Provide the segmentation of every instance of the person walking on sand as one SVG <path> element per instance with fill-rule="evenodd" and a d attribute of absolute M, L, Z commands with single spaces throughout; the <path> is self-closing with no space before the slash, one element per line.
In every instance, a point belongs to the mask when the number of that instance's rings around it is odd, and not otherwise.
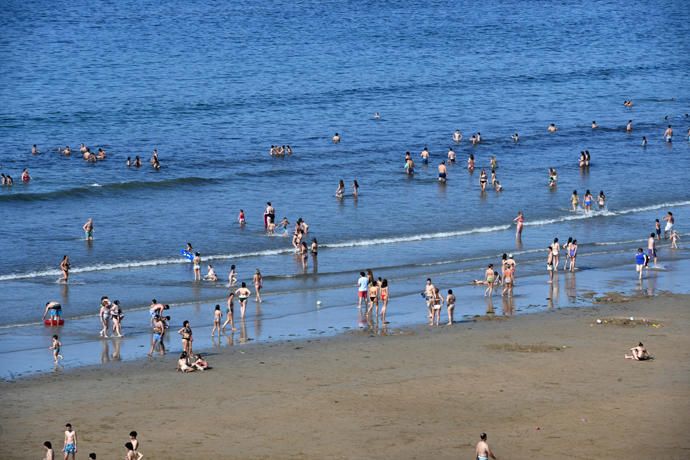
<path fill-rule="evenodd" d="M 432 315 L 430 325 L 434 325 L 438 326 L 440 323 L 440 318 L 442 306 L 444 302 L 444 299 L 440 292 L 439 288 L 434 288 L 434 292 L 433 292 L 431 300 L 432 308 Z"/>
<path fill-rule="evenodd" d="M 638 279 L 641 280 L 644 267 L 648 266 L 648 257 L 644 252 L 642 248 L 638 248 L 636 255 L 635 254 L 636 271 L 638 274 Z"/>
<path fill-rule="evenodd" d="M 549 279 L 548 284 L 552 284 L 553 283 L 554 273 L 554 259 L 553 250 L 551 246 L 548 246 L 547 249 L 548 253 L 547 258 L 547 270 L 549 275 Z"/>
<path fill-rule="evenodd" d="M 62 260 L 60 264 L 60 268 L 63 277 L 59 281 L 63 283 L 68 283 L 70 266 L 71 268 L 69 257 L 66 255 L 64 255 Z"/>
<path fill-rule="evenodd" d="M 515 222 L 517 226 L 516 231 L 516 238 L 521 238 L 521 234 L 523 229 L 524 223 L 524 216 L 522 211 L 518 211 L 517 217 L 515 218 L 514 218 L 513 222 Z"/>
<path fill-rule="evenodd" d="M 667 212 L 667 214 L 663 219 L 666 223 L 664 230 L 664 239 L 667 239 L 673 229 L 674 223 L 675 225 L 675 220 L 673 215 L 672 212 Z"/>
<path fill-rule="evenodd" d="M 77 443 L 77 435 L 70 423 L 65 424 L 66 429 L 64 433 L 64 445 L 63 449 L 64 455 L 64 460 L 68 460 L 71 455 L 72 460 L 74 460 L 77 452 L 78 452 Z"/>
<path fill-rule="evenodd" d="M 158 344 L 160 347 L 160 353 L 161 355 L 165 354 L 165 347 L 163 342 L 163 338 L 164 330 L 165 326 L 160 316 L 156 315 L 153 319 L 152 326 L 152 338 L 151 347 L 148 356 L 152 356 L 153 352 Z"/>
<path fill-rule="evenodd" d="M 101 298 L 101 302 L 99 312 L 99 317 L 102 327 L 99 333 L 99 337 L 108 338 L 107 331 L 108 331 L 111 312 L 111 305 L 109 299 L 105 296 Z"/>
<path fill-rule="evenodd" d="M 231 327 L 231 331 L 236 331 L 234 324 L 234 299 L 235 293 L 231 291 L 228 296 L 226 305 L 227 305 L 226 315 L 226 319 L 222 326 L 223 332 L 229 323 Z"/>
<path fill-rule="evenodd" d="M 244 320 L 245 316 L 246 306 L 248 298 L 251 296 L 251 291 L 246 287 L 246 283 L 242 282 L 240 288 L 235 291 L 235 295 L 237 296 L 240 303 L 241 313 L 241 319 Z"/>
<path fill-rule="evenodd" d="M 487 460 L 490 458 L 496 460 L 496 457 L 489 447 L 487 440 L 487 433 L 480 433 L 480 440 L 477 444 L 475 450 L 476 460 Z"/>
<path fill-rule="evenodd" d="M 449 289 L 446 301 L 448 320 L 448 325 L 452 325 L 453 323 L 453 315 L 456 301 L 456 297 L 454 294 L 452 289 Z"/>
<path fill-rule="evenodd" d="M 362 303 L 363 299 L 366 303 L 366 299 L 368 288 L 368 279 L 365 272 L 360 272 L 360 275 L 357 281 L 358 295 L 357 294 L 358 302 L 357 308 L 361 308 Z"/>
<path fill-rule="evenodd" d="M 256 292 L 256 302 L 261 303 L 262 301 L 261 295 L 260 292 L 263 286 L 263 278 L 261 273 L 259 269 L 257 268 L 255 273 L 253 277 L 253 281 Z"/>
<path fill-rule="evenodd" d="M 213 338 L 216 330 L 218 331 L 218 335 L 220 338 L 221 333 L 221 329 L 222 313 L 220 305 L 216 304 L 214 312 L 213 324 L 211 336 Z"/>
<path fill-rule="evenodd" d="M 53 335 L 52 337 L 52 341 L 51 345 L 48 349 L 53 351 L 53 356 L 55 364 L 57 365 L 60 359 L 64 359 L 62 355 L 60 354 L 61 348 L 61 343 L 59 340 L 58 335 Z"/>
<path fill-rule="evenodd" d="M 485 272 L 485 282 L 487 286 L 484 294 L 485 298 L 487 296 L 491 297 L 493 295 L 493 291 L 496 279 L 495 278 L 495 272 L 493 264 L 489 264 Z M 505 272 L 505 266 L 504 268 L 504 274 Z"/>
<path fill-rule="evenodd" d="M 94 227 L 93 218 L 89 218 L 83 226 L 83 229 L 85 234 L 85 238 L 88 242 L 93 240 L 93 231 Z"/>

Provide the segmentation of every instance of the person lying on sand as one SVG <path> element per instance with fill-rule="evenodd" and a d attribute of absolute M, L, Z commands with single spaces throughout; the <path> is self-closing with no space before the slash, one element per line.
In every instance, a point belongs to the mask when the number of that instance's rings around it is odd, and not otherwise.
<path fill-rule="evenodd" d="M 652 359 L 651 355 L 647 351 L 642 342 L 639 342 L 637 346 L 630 349 L 632 355 L 625 355 L 625 359 L 642 360 L 647 360 Z"/>
<path fill-rule="evenodd" d="M 196 356 L 195 354 L 195 360 L 191 367 L 193 367 L 197 370 L 203 371 L 204 370 L 210 369 L 210 366 L 209 366 L 207 361 L 203 358 L 201 354 L 197 354 Z"/>

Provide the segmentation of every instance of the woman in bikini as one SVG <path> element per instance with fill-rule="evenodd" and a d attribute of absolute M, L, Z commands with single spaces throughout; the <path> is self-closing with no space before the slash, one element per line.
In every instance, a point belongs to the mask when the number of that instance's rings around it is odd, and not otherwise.
<path fill-rule="evenodd" d="M 517 225 L 516 232 L 516 238 L 520 238 L 523 229 L 524 223 L 524 215 L 522 211 L 518 211 L 517 217 L 513 220 L 516 224 Z"/>
<path fill-rule="evenodd" d="M 381 324 L 387 324 L 385 319 L 389 298 L 389 290 L 388 283 L 387 279 L 383 279 L 380 290 L 380 297 L 382 302 L 381 313 Z"/>
<path fill-rule="evenodd" d="M 586 190 L 585 194 L 583 198 L 583 202 L 584 208 L 586 212 L 591 212 L 592 207 L 593 197 L 590 191 L 591 190 Z"/>
<path fill-rule="evenodd" d="M 62 273 L 63 277 L 60 281 L 64 283 L 68 282 L 69 275 L 70 265 L 69 257 L 66 255 L 64 255 L 62 260 L 60 264 L 60 269 Z"/>
<path fill-rule="evenodd" d="M 485 272 L 485 280 L 487 287 L 484 296 L 489 296 L 490 298 L 493 294 L 493 290 L 496 279 L 495 278 L 493 264 L 489 264 Z M 505 273 L 505 268 L 504 271 Z"/>
<path fill-rule="evenodd" d="M 503 281 L 504 287 L 502 292 L 502 296 L 508 295 L 509 296 L 513 296 L 513 270 L 512 266 L 508 266 L 504 273 L 503 277 Z"/>
<path fill-rule="evenodd" d="M 183 351 L 188 355 L 186 356 L 191 356 L 192 352 L 192 343 L 193 339 L 192 334 L 192 330 L 189 321 L 185 320 L 183 323 L 183 327 L 178 330 L 178 334 L 182 335 L 182 339 Z"/>
<path fill-rule="evenodd" d="M 302 241 L 300 249 L 300 254 L 301 256 L 303 269 L 305 269 L 306 270 L 308 266 L 309 250 L 306 242 Z"/>
<path fill-rule="evenodd" d="M 379 311 L 379 300 L 378 302 L 379 294 L 379 288 L 377 282 L 373 282 L 368 284 L 368 291 L 369 303 L 368 308 L 366 313 L 367 317 L 373 310 L 375 304 L 376 307 L 376 316 L 378 319 Z"/>
<path fill-rule="evenodd" d="M 579 198 L 577 192 L 577 190 L 574 190 L 571 196 L 571 208 L 573 212 L 577 211 L 579 204 Z"/>
<path fill-rule="evenodd" d="M 261 273 L 259 269 L 257 268 L 255 273 L 253 277 L 253 281 L 256 291 L 256 302 L 262 302 L 260 292 L 263 286 L 263 278 Z"/>
<path fill-rule="evenodd" d="M 432 305 L 432 316 L 430 325 L 439 325 L 440 321 L 440 317 L 442 306 L 444 302 L 444 299 L 440 292 L 439 288 L 435 287 L 433 292 L 431 301 Z"/>
<path fill-rule="evenodd" d="M 227 301 L 226 319 L 222 326 L 223 332 L 229 323 L 233 332 L 236 330 L 234 326 L 234 298 L 235 294 L 231 291 L 228 296 Z"/>
<path fill-rule="evenodd" d="M 251 296 L 251 291 L 246 287 L 246 283 L 242 282 L 240 288 L 235 291 L 235 295 L 237 296 L 240 303 L 241 311 L 241 318 L 244 319 L 245 315 L 247 299 Z"/>
<path fill-rule="evenodd" d="M 571 244 L 568 250 L 568 252 L 570 260 L 570 271 L 574 273 L 576 262 L 577 252 L 578 248 L 577 241 L 578 240 L 574 239 Z"/>
<path fill-rule="evenodd" d="M 486 171 L 483 167 L 480 173 L 480 178 L 479 180 L 482 193 L 483 192 L 485 192 L 487 183 L 487 181 L 488 183 Z"/>
<path fill-rule="evenodd" d="M 471 172 L 473 172 L 475 168 L 475 162 L 474 155 L 472 154 L 470 154 L 468 159 L 467 162 L 467 169 Z"/>
<path fill-rule="evenodd" d="M 201 279 L 200 266 L 201 260 L 200 253 L 196 252 L 193 259 L 193 263 L 194 281 L 200 281 Z"/>
<path fill-rule="evenodd" d="M 456 301 L 456 297 L 455 296 L 452 289 L 449 289 L 446 301 L 448 320 L 448 325 L 452 325 L 453 323 L 453 315 Z"/>

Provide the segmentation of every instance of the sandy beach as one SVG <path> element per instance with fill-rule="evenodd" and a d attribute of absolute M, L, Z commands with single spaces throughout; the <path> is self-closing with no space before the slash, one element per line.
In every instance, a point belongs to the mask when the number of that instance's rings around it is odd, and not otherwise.
<path fill-rule="evenodd" d="M 390 331 L 386 337 L 360 332 L 328 339 L 233 347 L 209 358 L 214 370 L 186 375 L 175 372 L 174 352 L 162 359 L 135 361 L 107 368 L 85 368 L 0 384 L 2 415 L 0 457 L 7 459 L 39 458 L 44 439 L 61 448 L 63 424 L 71 421 L 80 436 L 78 459 L 93 451 L 103 459 L 122 458 L 130 429 L 140 432 L 141 450 L 150 459 L 195 458 L 422 458 L 471 458 L 480 432 L 487 431 L 490 444 L 499 458 L 523 459 L 542 458 L 687 458 L 690 454 L 690 337 L 690 296 L 661 296 L 580 309 L 560 309 L 546 313 L 508 318 L 499 316 L 432 330 L 426 327 Z M 634 362 L 622 356 L 641 340 L 656 358 L 649 362 Z"/>

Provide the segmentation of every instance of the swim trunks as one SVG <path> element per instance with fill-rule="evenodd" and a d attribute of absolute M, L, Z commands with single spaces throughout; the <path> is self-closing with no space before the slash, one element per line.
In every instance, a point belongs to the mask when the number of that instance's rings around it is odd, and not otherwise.
<path fill-rule="evenodd" d="M 439 173 L 439 178 L 442 179 L 446 179 L 446 173 Z"/>
<path fill-rule="evenodd" d="M 154 342 L 160 342 L 162 339 L 162 335 L 159 333 L 155 333 L 154 332 L 153 337 Z"/>
<path fill-rule="evenodd" d="M 362 299 L 366 298 L 366 291 L 358 291 L 358 297 L 360 298 L 364 298 Z"/>
<path fill-rule="evenodd" d="M 656 249 L 648 249 L 648 255 L 651 259 L 652 258 L 657 256 Z"/>
<path fill-rule="evenodd" d="M 76 452 L 76 446 L 72 443 L 70 443 L 65 445 L 64 450 L 65 454 L 75 454 Z"/>

